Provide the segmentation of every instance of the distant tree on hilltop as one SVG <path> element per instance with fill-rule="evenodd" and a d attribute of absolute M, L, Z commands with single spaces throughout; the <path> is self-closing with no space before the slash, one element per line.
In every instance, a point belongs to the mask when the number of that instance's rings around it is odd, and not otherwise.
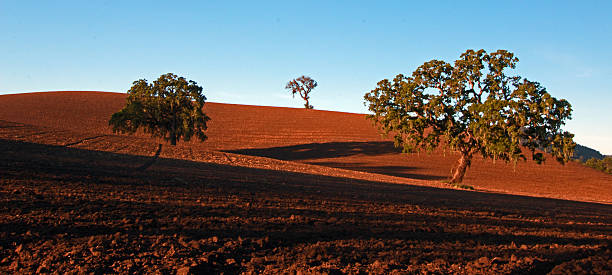
<path fill-rule="evenodd" d="M 206 98 L 202 93 L 202 87 L 198 86 L 196 82 L 168 73 L 161 76 L 150 85 L 146 80 L 142 79 L 134 82 L 128 93 L 127 103 L 125 107 L 117 113 L 113 114 L 109 122 L 115 132 L 134 134 L 140 128 L 155 137 L 162 137 L 173 145 L 182 139 L 188 141 L 195 135 L 199 140 L 204 141 L 208 137 L 203 133 L 207 128 L 206 124 L 210 118 L 204 114 L 203 109 Z"/>
<path fill-rule="evenodd" d="M 295 97 L 295 94 L 299 94 L 302 99 L 305 100 L 305 105 L 304 105 L 306 109 L 313 109 L 313 106 L 309 104 L 310 92 L 318 85 L 316 81 L 311 78 L 307 76 L 302 76 L 292 80 L 288 82 L 285 88 L 291 90 L 294 97 Z"/>
<path fill-rule="evenodd" d="M 561 130 L 567 119 L 571 119 L 571 105 L 564 99 L 559 100 L 551 96 L 541 84 L 515 76 L 506 76 L 505 69 L 515 69 L 518 60 L 513 54 L 505 50 L 499 50 L 490 54 L 483 51 L 468 50 L 452 64 L 437 60 L 426 62 L 415 70 L 410 78 L 400 74 L 391 81 L 385 79 L 379 82 L 376 88 L 364 96 L 367 105 L 372 114 L 368 115 L 385 133 L 394 135 L 396 146 L 402 146 L 404 152 L 412 152 L 416 149 L 432 150 L 439 146 L 444 146 L 460 153 L 460 157 L 451 171 L 450 184 L 461 183 L 474 155 L 478 153 L 484 157 L 509 161 L 526 160 L 522 149 L 527 148 L 531 153 L 531 157 L 539 163 L 544 160 L 544 154 L 535 151 L 543 148 L 563 163 L 570 159 L 574 149 L 573 134 Z"/>

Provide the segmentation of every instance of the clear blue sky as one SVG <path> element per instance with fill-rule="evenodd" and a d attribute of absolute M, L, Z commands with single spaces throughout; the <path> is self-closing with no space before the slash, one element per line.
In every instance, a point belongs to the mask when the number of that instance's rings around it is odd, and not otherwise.
<path fill-rule="evenodd" d="M 196 81 L 203 86 L 209 101 L 248 104 L 301 107 L 303 103 L 290 97 L 284 86 L 289 79 L 305 74 L 317 79 L 319 86 L 313 91 L 311 103 L 318 109 L 365 113 L 362 96 L 375 87 L 379 80 L 392 77 L 399 73 L 409 74 L 419 65 L 434 58 L 452 62 L 467 49 L 506 49 L 515 53 L 520 60 L 517 73 L 529 79 L 541 82 L 553 96 L 568 99 L 574 107 L 573 118 L 566 128 L 575 133 L 577 142 L 612 155 L 612 71 L 610 64 L 612 57 L 611 1 L 375 1 L 214 1 L 52 1 L 0 0 L 0 94 L 60 90 L 91 90 L 125 92 L 134 80 L 142 78 L 153 80 L 163 73 L 172 72 Z"/>

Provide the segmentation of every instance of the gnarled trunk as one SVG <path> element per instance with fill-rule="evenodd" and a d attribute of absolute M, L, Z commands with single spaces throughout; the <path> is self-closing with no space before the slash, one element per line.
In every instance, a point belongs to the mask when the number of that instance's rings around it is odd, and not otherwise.
<path fill-rule="evenodd" d="M 302 98 L 305 100 L 305 105 L 304 105 L 306 109 L 312 109 L 312 107 L 309 103 L 309 98 L 307 97 Z"/>
<path fill-rule="evenodd" d="M 452 177 L 449 183 L 452 184 L 458 184 L 462 182 L 466 171 L 467 169 L 471 164 L 472 154 L 466 153 L 462 153 L 461 156 L 457 162 L 457 164 L 453 168 L 451 172 L 452 173 Z"/>
<path fill-rule="evenodd" d="M 175 146 L 176 145 L 177 135 L 177 121 L 176 114 L 174 114 L 171 127 L 170 133 L 170 137 L 171 145 Z"/>

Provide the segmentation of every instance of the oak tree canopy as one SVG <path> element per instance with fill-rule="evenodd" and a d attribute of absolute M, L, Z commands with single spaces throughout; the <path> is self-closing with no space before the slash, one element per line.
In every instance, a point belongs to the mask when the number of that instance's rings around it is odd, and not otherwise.
<path fill-rule="evenodd" d="M 182 139 L 188 142 L 194 134 L 200 141 L 204 141 L 207 137 L 204 132 L 207 128 L 207 122 L 210 118 L 202 111 L 206 98 L 202 93 L 203 89 L 195 82 L 169 73 L 160 76 L 157 80 L 150 84 L 145 79 L 136 80 L 128 92 L 127 103 L 123 109 L 112 115 L 109 123 L 115 132 L 134 134 L 140 128 L 155 137 L 162 137 L 173 145 Z"/>
<path fill-rule="evenodd" d="M 461 183 L 474 155 L 479 154 L 485 158 L 489 158 L 515 162 L 520 159 L 526 160 L 525 152 L 531 152 L 531 158 L 540 163 L 544 160 L 544 155 L 540 150 L 550 153 L 560 162 L 568 161 L 572 155 L 575 145 L 572 134 L 561 129 L 567 119 L 571 118 L 571 106 L 568 101 L 551 96 L 541 84 L 516 76 L 507 76 L 507 70 L 514 69 L 519 59 L 512 53 L 502 49 L 489 54 L 483 49 L 476 51 L 467 49 L 453 65 L 436 59 L 426 62 L 415 70 L 411 76 L 398 75 L 392 80 L 385 79 L 379 82 L 376 88 L 365 94 L 364 98 L 371 114 L 367 117 L 373 120 L 384 133 L 393 135 L 396 146 L 402 147 L 404 152 L 413 152 L 418 149 L 432 150 L 437 147 L 442 146 L 458 152 L 461 156 L 451 171 L 450 184 Z"/>

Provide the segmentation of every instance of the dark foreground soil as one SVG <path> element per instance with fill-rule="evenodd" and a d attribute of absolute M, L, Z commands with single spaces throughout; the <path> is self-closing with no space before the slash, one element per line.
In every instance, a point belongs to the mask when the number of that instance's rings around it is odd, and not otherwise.
<path fill-rule="evenodd" d="M 209 143 L 158 147 L 157 141 L 149 138 L 114 135 L 103 125 L 105 113 L 116 105 L 117 95 L 92 93 L 57 93 L 39 101 L 47 107 L 68 102 L 76 109 L 69 115 L 60 108 L 45 110 L 31 109 L 35 98 L 17 100 L 13 97 L 0 97 L 0 114 L 0 274 L 47 273 L 196 274 L 225 273 L 414 274 L 546 274 L 612 274 L 612 200 L 609 176 L 580 166 L 546 166 L 534 168 L 527 163 L 518 175 L 497 164 L 477 167 L 494 184 L 488 185 L 486 180 L 474 179 L 475 191 L 449 189 L 438 180 L 443 153 L 403 159 L 415 167 L 394 161 L 398 155 L 385 141 L 372 138 L 375 133 L 367 124 L 357 124 L 362 116 L 351 114 L 217 104 L 210 105 L 219 118 L 233 109 L 238 118 L 253 110 L 257 115 L 253 123 L 230 119 L 224 132 L 220 126 L 211 125 Z M 291 136 L 291 123 L 259 128 L 276 121 L 276 115 L 294 118 L 293 123 L 307 128 Z M 324 123 L 317 127 L 305 126 L 308 119 L 326 118 L 335 123 L 346 122 L 339 131 Z M 101 108 L 90 108 L 97 97 Z M 556 175 L 553 181 L 541 175 Z"/>

